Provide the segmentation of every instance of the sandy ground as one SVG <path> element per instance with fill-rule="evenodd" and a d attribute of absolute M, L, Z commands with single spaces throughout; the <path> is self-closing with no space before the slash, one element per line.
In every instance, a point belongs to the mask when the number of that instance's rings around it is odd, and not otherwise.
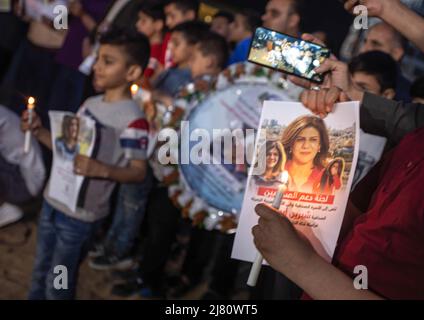
<path fill-rule="evenodd" d="M 34 217 L 0 229 L 0 300 L 7 299 L 26 299 L 31 277 L 31 273 L 34 260 L 36 243 L 36 218 Z M 80 276 L 78 286 L 77 299 L 86 300 L 119 299 L 109 294 L 113 281 L 109 271 L 95 271 L 88 267 L 87 261 L 85 261 L 80 271 Z M 184 299 L 199 299 L 207 289 L 207 284 L 203 283 L 185 296 Z"/>

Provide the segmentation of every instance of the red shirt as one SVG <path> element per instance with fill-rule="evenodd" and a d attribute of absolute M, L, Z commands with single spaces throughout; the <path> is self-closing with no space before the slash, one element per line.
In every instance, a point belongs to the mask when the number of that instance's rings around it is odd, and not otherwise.
<path fill-rule="evenodd" d="M 148 78 L 150 78 L 154 73 L 159 64 L 163 66 L 164 66 L 165 62 L 165 52 L 164 47 L 162 43 L 158 44 L 151 45 L 150 52 L 150 56 L 149 63 L 145 71 L 144 75 Z"/>
<path fill-rule="evenodd" d="M 424 194 L 423 190 L 424 174 L 424 129 L 420 129 L 406 136 L 394 151 L 383 171 L 384 174 L 375 192 L 370 206 L 367 212 L 356 220 L 352 232 L 341 242 L 334 260 L 335 265 L 353 277 L 354 266 L 361 265 L 367 266 L 368 272 L 368 285 L 369 289 L 382 296 L 389 299 L 424 299 Z"/>

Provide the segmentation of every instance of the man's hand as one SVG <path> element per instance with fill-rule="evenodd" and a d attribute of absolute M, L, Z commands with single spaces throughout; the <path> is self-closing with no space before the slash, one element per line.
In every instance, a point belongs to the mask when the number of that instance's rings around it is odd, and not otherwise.
<path fill-rule="evenodd" d="M 74 170 L 75 174 L 95 178 L 107 178 L 107 167 L 102 163 L 98 161 L 82 155 L 77 155 L 74 160 Z"/>
<path fill-rule="evenodd" d="M 375 17 L 382 17 L 384 13 L 384 11 L 395 3 L 399 3 L 399 0 L 349 0 L 345 2 L 344 6 L 346 10 L 352 13 L 353 13 L 354 8 L 359 5 L 363 5 L 363 6 L 367 7 L 369 15 Z"/>
<path fill-rule="evenodd" d="M 288 219 L 282 215 L 276 210 L 263 204 L 256 205 L 255 210 L 260 217 L 258 223 L 252 230 L 254 238 L 254 243 L 265 259 L 275 270 L 284 273 L 288 270 L 295 270 L 301 265 L 307 262 L 310 257 L 315 254 L 312 247 L 299 234 Z"/>

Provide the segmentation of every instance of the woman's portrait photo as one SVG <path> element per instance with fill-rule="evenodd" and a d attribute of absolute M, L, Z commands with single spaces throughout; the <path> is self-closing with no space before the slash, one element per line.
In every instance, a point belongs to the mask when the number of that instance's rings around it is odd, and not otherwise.
<path fill-rule="evenodd" d="M 345 160 L 341 158 L 337 158 L 330 161 L 323 173 L 321 179 L 320 184 L 316 191 L 317 193 L 329 195 L 334 195 L 335 191 L 339 190 L 342 186 L 342 177 L 344 172 L 345 164 Z"/>
<path fill-rule="evenodd" d="M 284 150 L 283 145 L 278 141 L 268 141 L 262 145 L 259 151 L 259 155 L 263 155 L 258 157 L 258 161 L 264 161 L 264 165 L 260 165 L 261 168 L 264 168 L 264 173 L 261 175 L 255 175 L 254 180 L 256 185 L 267 186 L 272 186 L 277 183 L 280 183 L 279 178 L 280 180 L 281 173 L 284 171 L 286 162 L 286 154 Z"/>
<path fill-rule="evenodd" d="M 285 168 L 288 172 L 290 177 L 289 190 L 310 193 L 320 184 L 322 175 L 325 168 L 325 161 L 328 155 L 329 147 L 329 135 L 325 124 L 323 120 L 315 116 L 308 115 L 299 117 L 287 126 L 282 135 L 282 143 L 287 156 L 287 161 Z"/>
<path fill-rule="evenodd" d="M 55 145 L 56 151 L 58 156 L 66 161 L 73 161 L 75 156 L 75 155 L 79 153 L 79 148 L 78 139 L 79 129 L 80 125 L 78 117 L 71 116 L 65 115 L 62 121 L 61 135 L 55 140 Z"/>

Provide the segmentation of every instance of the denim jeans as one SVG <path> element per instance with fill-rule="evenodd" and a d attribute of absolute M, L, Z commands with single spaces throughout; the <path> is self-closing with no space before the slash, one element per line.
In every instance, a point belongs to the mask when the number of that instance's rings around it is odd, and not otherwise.
<path fill-rule="evenodd" d="M 141 183 L 125 184 L 121 184 L 118 194 L 118 201 L 116 207 L 112 224 L 106 237 L 105 243 L 106 251 L 120 258 L 127 256 L 133 248 L 136 239 L 139 233 L 141 224 L 145 215 L 147 202 L 153 183 L 153 176 L 151 171 L 149 168 L 147 171 L 145 180 Z"/>
<path fill-rule="evenodd" d="M 102 222 L 102 219 L 94 223 L 89 223 L 69 217 L 54 208 L 44 201 L 38 228 L 37 244 L 35 261 L 32 276 L 31 286 L 28 298 L 31 300 L 69 300 L 75 298 L 79 267 L 87 253 L 95 232 Z M 55 267 L 60 265 L 67 267 L 67 289 L 54 288 L 55 278 L 60 276 L 54 273 Z M 62 281 L 57 282 L 64 284 Z"/>

